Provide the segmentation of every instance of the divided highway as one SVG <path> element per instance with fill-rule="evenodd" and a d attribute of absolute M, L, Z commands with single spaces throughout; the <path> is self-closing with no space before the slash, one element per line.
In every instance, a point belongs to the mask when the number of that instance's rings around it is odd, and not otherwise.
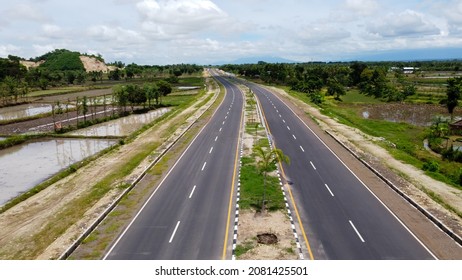
<path fill-rule="evenodd" d="M 317 259 L 353 259 L 357 260 L 366 259 L 435 259 L 433 255 L 379 200 L 294 113 L 278 98 L 269 91 L 255 84 L 247 84 L 259 99 L 273 139 L 277 147 L 290 157 L 291 165 L 283 165 L 285 175 L 293 181 L 291 188 L 301 220 L 301 225 L 306 235 L 300 239 L 305 241 L 310 257 Z"/>
<path fill-rule="evenodd" d="M 184 259 L 221 259 L 229 244 L 226 232 L 228 222 L 228 209 L 233 198 L 233 187 L 237 155 L 237 150 L 242 119 L 243 105 L 243 95 L 235 85 L 222 81 L 226 88 L 226 94 L 223 102 L 207 124 L 175 164 L 133 220 L 112 246 L 104 259 L 140 260 L 145 259 L 179 260 Z"/>

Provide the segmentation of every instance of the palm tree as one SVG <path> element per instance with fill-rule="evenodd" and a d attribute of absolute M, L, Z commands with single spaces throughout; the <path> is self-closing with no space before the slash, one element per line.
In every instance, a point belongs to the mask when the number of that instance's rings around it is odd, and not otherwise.
<path fill-rule="evenodd" d="M 275 165 L 279 162 L 284 162 L 290 165 L 290 160 L 288 156 L 283 153 L 281 149 L 271 149 L 265 148 L 259 145 L 254 147 L 254 152 L 258 158 L 257 161 L 257 167 L 264 177 L 263 191 L 262 210 L 263 214 L 265 210 L 266 196 L 266 180 L 267 174 L 272 168 Z"/>

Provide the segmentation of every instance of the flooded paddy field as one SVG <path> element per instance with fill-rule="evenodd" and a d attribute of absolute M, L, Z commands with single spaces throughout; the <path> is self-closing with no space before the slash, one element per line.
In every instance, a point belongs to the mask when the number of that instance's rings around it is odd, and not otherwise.
<path fill-rule="evenodd" d="M 67 135 L 80 136 L 98 137 L 111 136 L 126 136 L 134 132 L 139 129 L 143 126 L 147 124 L 160 117 L 171 110 L 169 107 L 160 109 L 141 114 L 134 114 L 124 117 L 99 124 L 86 128 L 74 131 Z"/>
<path fill-rule="evenodd" d="M 50 140 L 41 140 L 26 143 L 9 148 L 0 150 L 0 205 L 26 191 L 62 170 L 115 144 L 117 140 L 83 139 L 52 139 Z"/>
<path fill-rule="evenodd" d="M 21 119 L 38 115 L 46 113 L 50 113 L 52 109 L 52 105 L 48 104 L 25 104 L 21 105 L 15 106 L 10 107 L 0 108 L 0 121 L 4 120 L 8 120 Z"/>
<path fill-rule="evenodd" d="M 375 104 L 361 105 L 358 109 L 362 117 L 366 119 L 371 119 L 384 120 L 392 122 L 401 123 L 399 122 L 407 123 L 418 126 L 426 127 L 431 126 L 434 120 L 435 116 L 441 116 L 450 120 L 450 116 L 445 106 L 432 104 L 413 104 L 391 103 L 387 103 L 385 104 Z M 462 118 L 462 109 L 457 107 L 454 112 L 455 120 Z"/>

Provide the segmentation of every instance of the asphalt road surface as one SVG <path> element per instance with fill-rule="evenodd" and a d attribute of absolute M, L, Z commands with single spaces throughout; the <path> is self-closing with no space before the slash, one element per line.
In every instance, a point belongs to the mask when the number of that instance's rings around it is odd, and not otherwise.
<path fill-rule="evenodd" d="M 258 98 L 260 102 L 275 145 L 291 158 L 291 165 L 283 165 L 285 175 L 294 183 L 290 187 L 293 194 L 305 234 L 301 239 L 305 241 L 310 257 L 317 259 L 338 259 L 342 260 L 351 259 L 357 260 L 368 259 L 419 259 L 435 259 L 433 255 L 355 175 L 341 161 L 283 102 L 269 91 L 255 84 L 248 84 Z"/>
<path fill-rule="evenodd" d="M 103 259 L 143 260 L 148 259 L 176 260 L 187 259 L 195 260 L 208 259 L 221 259 L 229 243 L 226 232 L 228 221 L 228 210 L 233 194 L 233 181 L 239 135 L 242 120 L 243 102 L 243 94 L 233 85 L 223 80 L 227 92 L 223 102 L 209 122 L 193 141 L 160 184 L 134 219 L 115 242 Z"/>

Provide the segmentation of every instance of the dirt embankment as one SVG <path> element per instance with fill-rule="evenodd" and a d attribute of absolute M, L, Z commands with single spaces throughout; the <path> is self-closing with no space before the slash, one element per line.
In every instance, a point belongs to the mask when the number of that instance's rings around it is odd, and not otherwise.
<path fill-rule="evenodd" d="M 116 67 L 114 66 L 107 66 L 104 62 L 100 61 L 93 57 L 84 56 L 80 56 L 80 60 L 81 60 L 85 68 L 86 72 L 100 72 L 107 73 L 116 69 Z"/>
<path fill-rule="evenodd" d="M 90 57 L 81 55 L 80 59 L 83 64 L 86 71 L 87 72 L 93 72 L 91 71 L 107 73 L 116 69 L 117 67 L 113 66 L 109 66 L 104 63 L 105 62 L 100 61 L 94 57 Z M 38 62 L 30 61 L 21 61 L 19 62 L 27 68 L 27 69 L 34 68 L 38 67 L 46 61 L 43 60 Z"/>

